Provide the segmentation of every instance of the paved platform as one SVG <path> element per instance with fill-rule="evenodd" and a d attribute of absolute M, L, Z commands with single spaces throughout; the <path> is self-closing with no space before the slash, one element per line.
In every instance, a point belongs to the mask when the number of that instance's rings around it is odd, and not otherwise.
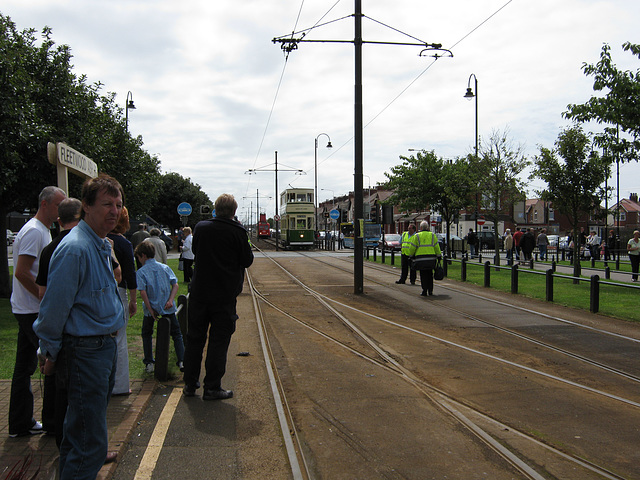
<path fill-rule="evenodd" d="M 14 438 L 9 438 L 8 425 L 8 416 L 11 380 L 0 380 L 0 478 L 5 478 L 6 473 L 17 464 L 22 464 L 25 459 L 31 455 L 31 462 L 27 469 L 28 474 L 23 478 L 29 478 L 39 470 L 38 479 L 56 479 L 58 452 L 55 441 L 55 437 L 42 434 L 38 435 Z M 131 381 L 131 395 L 112 397 L 108 409 L 109 451 L 122 452 L 126 442 L 148 402 L 156 383 L 153 379 Z M 39 419 L 42 406 L 42 392 L 43 384 L 40 379 L 34 377 L 32 381 L 32 387 L 34 394 L 34 416 Z M 117 464 L 113 463 L 104 466 L 100 472 L 98 479 L 106 479 L 112 476 Z"/>

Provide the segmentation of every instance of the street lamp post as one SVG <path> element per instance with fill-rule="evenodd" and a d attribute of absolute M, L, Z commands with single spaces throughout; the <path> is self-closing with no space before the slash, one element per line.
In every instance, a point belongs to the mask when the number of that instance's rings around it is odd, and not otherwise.
<path fill-rule="evenodd" d="M 477 77 L 473 73 L 469 76 L 468 85 L 464 98 L 466 98 L 469 100 L 475 98 L 475 157 L 476 163 L 478 160 L 478 84 Z M 478 238 L 478 193 L 476 190 L 475 215 L 475 226 L 476 238 Z M 474 80 L 474 89 L 471 88 L 471 80 L 472 76 Z"/>
<path fill-rule="evenodd" d="M 134 104 L 131 91 L 128 91 L 125 103 L 125 110 L 126 128 L 127 132 L 128 130 L 128 110 L 131 109 L 136 109 L 136 108 Z"/>
<path fill-rule="evenodd" d="M 314 163 L 314 183 L 315 187 L 314 196 L 314 211 L 315 233 L 315 238 L 319 237 L 318 236 L 318 219 L 317 215 L 318 211 L 318 192 L 317 169 L 318 145 L 318 139 L 323 135 L 327 137 L 328 141 L 326 148 L 332 148 L 331 141 L 329 135 L 325 133 L 321 133 L 315 138 Z"/>

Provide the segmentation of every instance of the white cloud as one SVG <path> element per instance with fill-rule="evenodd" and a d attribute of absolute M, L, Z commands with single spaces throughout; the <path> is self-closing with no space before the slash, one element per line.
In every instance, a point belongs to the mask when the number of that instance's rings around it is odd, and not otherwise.
<path fill-rule="evenodd" d="M 297 177 L 290 172 L 281 172 L 278 185 L 313 186 L 314 140 L 319 133 L 328 133 L 335 148 L 328 152 L 320 140 L 318 186 L 342 194 L 353 189 L 354 48 L 350 43 L 303 43 L 290 55 L 285 69 L 284 54 L 271 38 L 292 33 L 302 2 L 289 0 L 204 1 L 136 0 L 4 0 L 1 10 L 22 28 L 52 26 L 54 42 L 70 45 L 77 74 L 86 74 L 90 82 L 101 81 L 122 106 L 129 90 L 138 109 L 129 112 L 130 132 L 143 137 L 146 150 L 160 156 L 163 171 L 175 171 L 201 185 L 212 199 L 225 190 L 239 197 L 274 196 L 274 174 L 268 170 L 248 177 L 245 170 L 273 164 L 276 149 L 280 164 L 305 169 L 307 176 Z M 440 156 L 455 157 L 473 151 L 475 103 L 463 99 L 471 72 L 478 78 L 478 124 L 481 137 L 508 126 L 515 141 L 526 145 L 529 155 L 537 153 L 539 145 L 551 146 L 565 122 L 560 115 L 570 103 L 582 103 L 592 95 L 592 80 L 582 74 L 582 63 L 597 63 L 603 43 L 610 43 L 618 68 L 638 70 L 637 59 L 619 48 L 624 41 L 635 41 L 640 3 L 621 0 L 580 0 L 523 2 L 500 0 L 451 0 L 447 2 L 425 2 L 421 0 L 370 1 L 364 2 L 363 38 L 370 41 L 414 42 L 401 31 L 427 42 L 437 42 L 453 50 L 454 58 L 418 57 L 419 47 L 366 44 L 363 49 L 364 139 L 364 185 L 384 181 L 384 173 L 410 148 L 434 149 Z M 304 39 L 353 39 L 353 1 L 339 2 L 321 23 L 344 17 L 348 18 L 311 30 Z M 334 5 L 335 1 L 305 0 L 296 29 L 312 27 Z M 621 181 L 621 197 L 640 190 L 638 164 L 625 166 Z M 271 212 L 273 199 L 259 202 Z M 283 69 L 284 73 L 275 105 L 274 100 Z M 382 22 L 398 30 L 391 30 L 370 19 Z"/>

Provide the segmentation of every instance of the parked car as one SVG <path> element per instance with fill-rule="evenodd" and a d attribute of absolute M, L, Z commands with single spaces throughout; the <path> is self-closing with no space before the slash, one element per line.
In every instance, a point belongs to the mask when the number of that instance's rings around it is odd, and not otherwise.
<path fill-rule="evenodd" d="M 495 250 L 495 241 L 494 232 L 490 231 L 479 231 L 478 235 L 480 250 Z M 498 242 L 499 242 L 498 246 L 499 250 L 503 249 L 504 240 L 503 240 L 502 236 L 498 235 Z"/>
<path fill-rule="evenodd" d="M 391 251 L 401 251 L 401 234 L 385 234 L 384 237 L 381 237 L 378 243 L 378 247 L 380 250 Z"/>
<path fill-rule="evenodd" d="M 559 242 L 560 237 L 557 235 L 547 235 L 548 240 L 549 242 L 548 247 L 548 251 L 554 251 L 558 248 Z"/>
<path fill-rule="evenodd" d="M 15 237 L 16 236 L 11 230 L 7 229 L 6 228 L 7 246 L 11 246 L 14 243 Z"/>
<path fill-rule="evenodd" d="M 558 239 L 558 247 L 559 251 L 568 251 L 570 250 L 569 243 L 569 237 L 567 236 L 560 236 Z"/>
<path fill-rule="evenodd" d="M 445 246 L 446 240 L 446 233 L 439 233 L 435 235 L 438 237 L 438 242 L 440 245 L 441 251 L 447 255 L 455 251 L 463 251 L 466 245 L 464 243 L 464 239 L 456 235 L 451 234 L 449 239 L 451 247 L 451 252 L 448 252 Z"/>

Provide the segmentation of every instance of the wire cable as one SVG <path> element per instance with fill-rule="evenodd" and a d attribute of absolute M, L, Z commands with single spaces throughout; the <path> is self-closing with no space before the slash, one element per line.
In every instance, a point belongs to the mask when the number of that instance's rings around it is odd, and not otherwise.
<path fill-rule="evenodd" d="M 416 83 L 436 62 L 439 58 L 434 58 L 432 62 L 423 70 L 405 87 L 384 107 L 363 126 L 364 129 L 371 124 L 379 117 L 394 103 Z M 495 16 L 510 4 L 514 0 L 508 0 L 506 3 L 453 44 L 448 50 L 452 50 Z M 318 165 L 320 165 L 337 153 L 344 147 L 352 141 L 354 137 L 353 136 L 324 159 L 318 162 Z M 422 42 L 423 41 L 380 22 L 369 17 L 366 17 L 375 22 Z"/>

